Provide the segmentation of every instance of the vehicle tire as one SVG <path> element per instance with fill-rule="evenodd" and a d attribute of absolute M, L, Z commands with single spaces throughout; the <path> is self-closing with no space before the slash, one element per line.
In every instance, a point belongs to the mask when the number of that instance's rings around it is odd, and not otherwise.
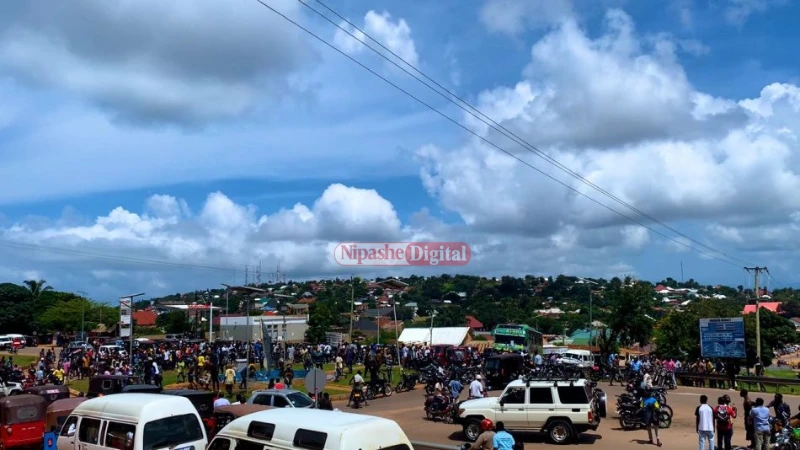
<path fill-rule="evenodd" d="M 672 423 L 672 415 L 667 412 L 668 411 L 663 411 L 663 410 L 659 412 L 659 423 L 658 425 L 660 429 L 663 429 L 670 428 Z"/>
<path fill-rule="evenodd" d="M 573 436 L 572 426 L 568 422 L 561 420 L 554 420 L 548 427 L 548 436 L 553 443 L 557 445 L 563 445 L 568 444 Z"/>
<path fill-rule="evenodd" d="M 435 392 L 435 386 L 430 384 L 427 384 L 425 388 L 425 393 L 428 395 L 433 395 Z"/>
<path fill-rule="evenodd" d="M 375 398 L 375 393 L 373 389 L 374 388 L 368 387 L 365 394 L 365 398 L 368 400 L 374 400 Z"/>
<path fill-rule="evenodd" d="M 662 404 L 660 407 L 662 411 L 666 411 L 669 415 L 669 416 L 671 419 L 674 415 L 673 410 L 670 405 Z"/>
<path fill-rule="evenodd" d="M 395 392 L 400 393 L 403 391 L 403 383 L 401 382 L 402 383 L 398 383 L 395 388 Z"/>
<path fill-rule="evenodd" d="M 426 417 L 428 420 L 432 420 L 434 418 L 432 413 L 431 412 L 428 408 L 425 408 Z"/>
<path fill-rule="evenodd" d="M 393 391 L 391 386 L 388 384 L 386 384 L 384 390 L 384 396 L 388 397 L 392 395 Z"/>
<path fill-rule="evenodd" d="M 628 421 L 627 418 L 626 414 L 621 414 L 619 417 L 620 426 L 623 430 L 628 431 L 632 430 L 636 428 L 636 425 Z"/>
<path fill-rule="evenodd" d="M 468 419 L 463 428 L 463 433 L 467 441 L 474 442 L 477 440 L 481 433 L 480 420 L 476 419 Z"/>

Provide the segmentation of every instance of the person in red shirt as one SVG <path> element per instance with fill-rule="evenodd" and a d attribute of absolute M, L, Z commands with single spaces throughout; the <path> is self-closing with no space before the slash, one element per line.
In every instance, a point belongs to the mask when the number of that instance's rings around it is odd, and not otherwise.
<path fill-rule="evenodd" d="M 731 401 L 730 397 L 726 395 L 718 398 L 718 406 L 714 410 L 714 421 L 716 430 L 717 442 L 717 448 L 721 450 L 732 450 L 731 442 L 733 431 L 733 421 L 737 415 L 736 408 L 730 405 Z"/>

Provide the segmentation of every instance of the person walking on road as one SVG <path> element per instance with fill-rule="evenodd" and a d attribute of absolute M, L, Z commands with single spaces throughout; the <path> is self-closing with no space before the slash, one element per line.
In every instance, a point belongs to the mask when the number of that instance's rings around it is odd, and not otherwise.
<path fill-rule="evenodd" d="M 746 440 L 750 443 L 749 448 L 755 448 L 754 431 L 754 427 L 753 418 L 750 413 L 754 406 L 754 402 L 749 398 L 749 392 L 743 388 L 740 392 L 740 396 L 743 400 L 743 409 L 744 407 L 743 416 L 746 436 Z"/>
<path fill-rule="evenodd" d="M 717 446 L 719 450 L 732 450 L 731 442 L 733 431 L 733 421 L 736 417 L 736 411 L 728 405 L 729 401 L 726 402 L 726 396 L 718 397 L 718 406 L 714 409 L 717 441 Z"/>
<path fill-rule="evenodd" d="M 706 395 L 700 395 L 700 404 L 695 411 L 696 421 L 696 429 L 699 441 L 699 450 L 706 450 L 706 441 L 708 444 L 708 450 L 714 450 L 714 413 L 712 408 L 707 403 L 708 399 Z"/>
<path fill-rule="evenodd" d="M 769 409 L 765 407 L 763 398 L 756 398 L 755 406 L 750 412 L 750 416 L 752 417 L 754 426 L 755 450 L 770 450 L 770 436 L 771 430 Z"/>
<path fill-rule="evenodd" d="M 647 390 L 645 398 L 642 400 L 641 405 L 644 422 L 647 429 L 649 441 L 650 444 L 655 444 L 660 447 L 662 446 L 659 435 L 659 421 L 660 405 L 659 403 L 653 394 L 652 390 Z M 655 442 L 653 439 L 653 434 L 655 434 Z"/>
<path fill-rule="evenodd" d="M 481 382 L 482 376 L 478 374 L 475 379 L 470 383 L 469 388 L 469 399 L 476 399 L 484 397 L 484 390 L 483 386 Z"/>

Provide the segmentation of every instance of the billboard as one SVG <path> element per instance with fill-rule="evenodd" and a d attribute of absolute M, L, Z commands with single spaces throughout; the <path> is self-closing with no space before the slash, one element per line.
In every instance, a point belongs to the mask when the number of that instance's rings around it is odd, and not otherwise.
<path fill-rule="evenodd" d="M 743 317 L 734 317 L 732 318 L 712 318 L 700 319 L 699 323 L 700 331 L 701 356 L 704 358 L 732 358 L 741 359 L 746 357 L 745 342 L 745 331 Z"/>
<path fill-rule="evenodd" d="M 131 307 L 132 303 L 132 299 L 128 298 L 129 299 L 120 299 L 120 314 L 119 333 L 119 337 L 123 338 L 131 336 L 131 317 L 132 311 Z"/>

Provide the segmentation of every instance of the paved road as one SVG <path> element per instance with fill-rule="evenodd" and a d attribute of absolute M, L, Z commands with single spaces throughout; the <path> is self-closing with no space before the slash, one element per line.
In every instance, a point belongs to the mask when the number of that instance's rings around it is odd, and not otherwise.
<path fill-rule="evenodd" d="M 397 421 L 412 440 L 456 445 L 464 442 L 460 426 L 425 420 L 423 408 L 424 398 L 422 388 L 415 391 L 395 394 L 388 398 L 378 398 L 370 402 L 369 406 L 358 410 L 346 408 L 346 402 L 338 402 L 334 406 L 346 411 L 380 416 Z M 682 387 L 668 394 L 668 402 L 674 411 L 673 424 L 671 428 L 659 431 L 665 448 L 697 448 L 697 436 L 695 432 L 694 410 L 698 406 L 700 394 L 706 394 L 709 398 L 709 403 L 715 405 L 718 397 L 727 393 L 740 406 L 741 402 L 737 392 L 717 389 L 703 389 Z M 609 417 L 602 421 L 597 431 L 582 435 L 581 444 L 588 445 L 598 450 L 618 450 L 622 448 L 635 448 L 639 445 L 648 445 L 646 430 L 622 431 L 613 409 L 616 402 L 615 395 L 622 391 L 619 387 L 607 387 L 604 382 L 602 386 L 609 396 Z M 540 436 L 530 434 L 520 436 L 525 443 L 525 448 L 554 447 Z M 745 444 L 742 419 L 738 418 L 735 424 L 733 442 L 734 446 Z M 800 404 L 800 396 L 784 396 L 795 412 Z M 764 395 L 765 402 L 771 401 L 771 395 Z"/>

